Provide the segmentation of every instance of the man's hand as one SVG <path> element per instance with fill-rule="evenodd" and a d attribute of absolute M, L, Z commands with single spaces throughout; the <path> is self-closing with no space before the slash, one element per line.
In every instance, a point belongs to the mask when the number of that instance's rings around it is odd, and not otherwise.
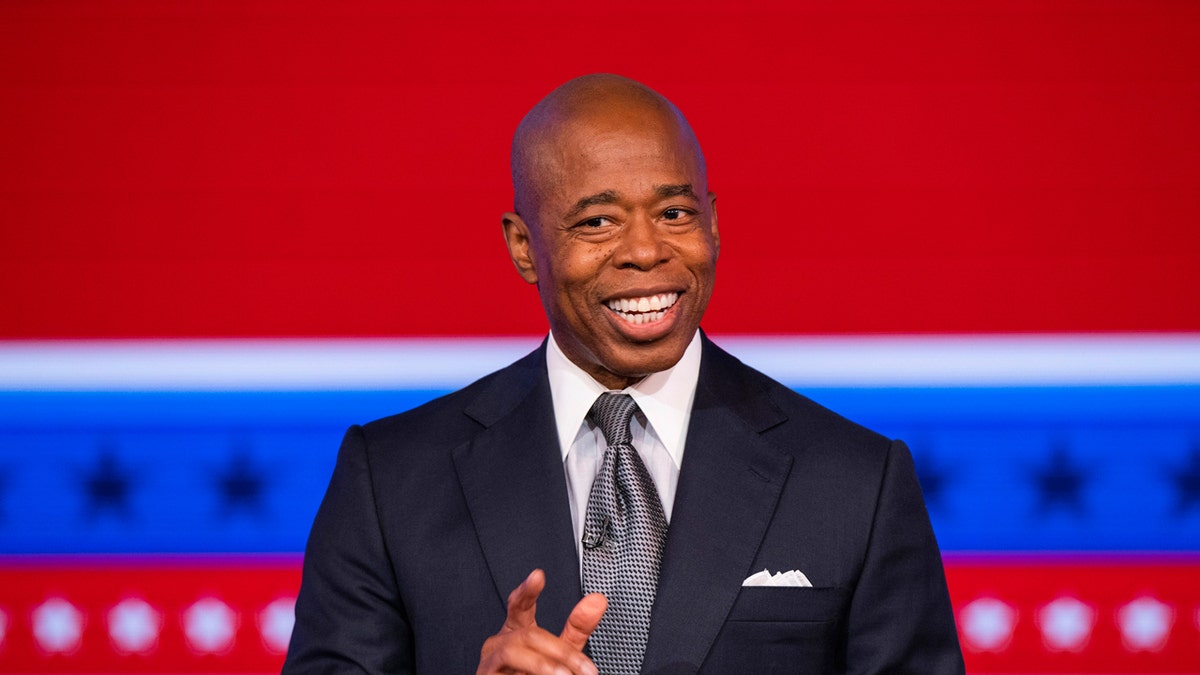
<path fill-rule="evenodd" d="M 596 666 L 582 652 L 585 643 L 598 624 L 607 607 L 607 600 L 602 594 L 594 593 L 585 596 L 573 609 L 560 635 L 556 636 L 537 626 L 535 617 L 537 599 L 545 585 L 545 575 L 540 569 L 536 569 L 509 595 L 506 620 L 499 632 L 486 640 L 482 648 L 477 675 L 506 674 L 550 675 L 599 675 Z"/>

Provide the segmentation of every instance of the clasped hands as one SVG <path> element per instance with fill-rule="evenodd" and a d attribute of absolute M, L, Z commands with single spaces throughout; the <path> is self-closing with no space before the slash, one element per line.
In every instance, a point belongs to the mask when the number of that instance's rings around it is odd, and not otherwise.
<path fill-rule="evenodd" d="M 536 569 L 508 596 L 506 619 L 500 631 L 487 639 L 483 645 L 477 675 L 506 674 L 553 675 L 598 675 L 598 669 L 582 650 L 607 608 L 607 601 L 604 595 L 597 593 L 588 594 L 577 603 L 571 612 L 561 633 L 556 636 L 536 624 L 536 602 L 545 585 L 545 576 L 541 569 Z"/>

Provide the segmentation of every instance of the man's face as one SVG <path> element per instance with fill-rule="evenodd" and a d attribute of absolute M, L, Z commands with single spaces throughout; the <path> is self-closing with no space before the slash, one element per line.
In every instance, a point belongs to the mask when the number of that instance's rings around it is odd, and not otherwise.
<path fill-rule="evenodd" d="M 618 390 L 653 372 L 670 368 L 680 359 L 698 327 L 712 292 L 719 245 L 715 208 L 694 144 L 685 140 L 673 118 L 661 111 L 613 107 L 610 111 L 565 123 L 539 149 L 539 169 L 533 179 L 536 210 L 524 221 L 513 213 L 505 217 L 505 231 L 515 263 L 527 281 L 536 282 L 552 330 L 565 355 L 605 386 Z"/>

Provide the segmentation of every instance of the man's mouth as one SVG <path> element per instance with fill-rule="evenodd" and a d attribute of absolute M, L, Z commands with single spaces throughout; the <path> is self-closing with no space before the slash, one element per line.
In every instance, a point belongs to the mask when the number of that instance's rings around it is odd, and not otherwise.
<path fill-rule="evenodd" d="M 675 292 L 670 292 L 650 296 L 614 299 L 607 302 L 608 308 L 625 320 L 636 325 L 651 323 L 663 319 L 667 311 L 677 302 L 679 294 Z"/>

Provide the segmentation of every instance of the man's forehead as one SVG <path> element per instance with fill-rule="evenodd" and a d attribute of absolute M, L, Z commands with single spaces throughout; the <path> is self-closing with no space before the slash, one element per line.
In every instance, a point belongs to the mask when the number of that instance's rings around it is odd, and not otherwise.
<path fill-rule="evenodd" d="M 569 115 L 559 116 L 545 125 L 533 139 L 533 145 L 555 152 L 572 154 L 618 148 L 632 152 L 660 152 L 664 149 L 688 151 L 689 140 L 671 110 L 650 107 L 635 107 L 627 108 L 617 106 L 575 111 Z"/>
<path fill-rule="evenodd" d="M 666 184 L 697 183 L 703 181 L 702 161 L 695 145 L 671 119 L 655 118 L 602 117 L 584 118 L 580 117 L 566 122 L 531 143 L 526 149 L 525 158 L 530 172 L 526 177 L 537 182 L 562 185 L 564 181 L 573 184 L 576 188 L 597 192 L 610 187 L 602 184 L 609 180 L 638 181 L 647 190 Z"/>

